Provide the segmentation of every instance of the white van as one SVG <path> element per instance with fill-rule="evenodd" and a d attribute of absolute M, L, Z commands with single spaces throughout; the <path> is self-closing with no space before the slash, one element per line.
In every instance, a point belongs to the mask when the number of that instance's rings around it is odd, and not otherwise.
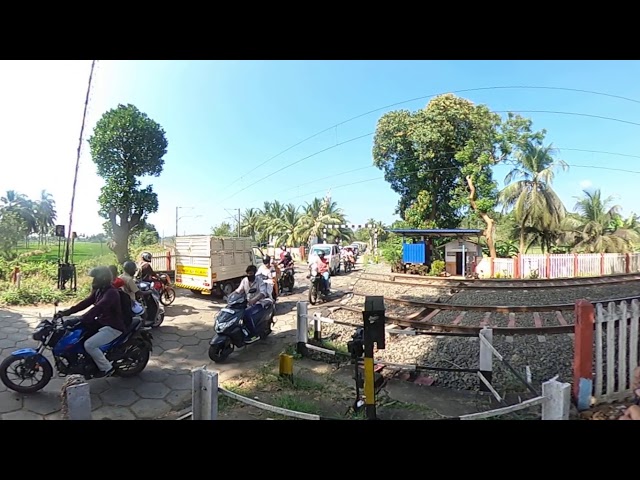
<path fill-rule="evenodd" d="M 327 258 L 329 263 L 330 273 L 333 276 L 337 275 L 340 271 L 341 264 L 339 247 L 335 244 L 316 244 L 310 248 L 308 261 L 309 265 L 317 261 L 318 253 L 322 250 L 325 254 L 325 258 Z"/>

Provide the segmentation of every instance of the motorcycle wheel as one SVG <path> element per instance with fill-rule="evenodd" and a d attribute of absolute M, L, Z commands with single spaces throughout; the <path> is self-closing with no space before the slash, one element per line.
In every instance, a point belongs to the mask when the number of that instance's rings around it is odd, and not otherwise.
<path fill-rule="evenodd" d="M 309 291 L 309 302 L 313 305 L 315 305 L 317 301 L 318 297 L 318 290 L 315 284 L 314 284 L 310 286 Z"/>
<path fill-rule="evenodd" d="M 165 306 L 169 306 L 175 301 L 176 295 L 174 288 L 168 287 L 162 293 L 160 297 L 160 302 Z"/>
<path fill-rule="evenodd" d="M 34 357 L 27 357 L 27 358 L 10 355 L 0 365 L 0 379 L 6 387 L 18 393 L 27 394 L 35 393 L 45 387 L 49 382 L 53 375 L 53 370 L 49 362 L 36 365 Z M 35 383 L 29 386 L 25 386 L 15 383 L 9 378 L 9 374 L 22 380 L 34 378 L 38 372 L 42 372 L 42 378 Z"/>
<path fill-rule="evenodd" d="M 145 345 L 131 345 L 125 350 L 124 357 L 114 362 L 115 371 L 115 375 L 123 378 L 127 378 L 135 376 L 142 372 L 146 367 L 150 358 L 150 349 Z"/>
<path fill-rule="evenodd" d="M 216 363 L 223 363 L 229 356 L 234 350 L 233 344 L 231 344 L 230 339 L 227 339 L 224 344 L 218 344 L 210 346 L 208 352 L 209 358 Z"/>
<path fill-rule="evenodd" d="M 165 317 L 165 312 L 162 312 L 159 316 L 160 318 L 153 323 L 152 328 L 156 328 L 160 326 L 163 322 Z"/>
<path fill-rule="evenodd" d="M 267 325 L 265 329 L 260 336 L 261 339 L 264 339 L 268 337 L 272 332 L 272 324 L 275 323 L 273 319 L 273 312 L 272 312 L 267 322 Z"/>

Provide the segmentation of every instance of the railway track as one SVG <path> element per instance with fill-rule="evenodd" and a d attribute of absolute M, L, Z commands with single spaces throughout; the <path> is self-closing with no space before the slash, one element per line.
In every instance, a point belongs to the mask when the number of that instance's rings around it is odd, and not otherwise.
<path fill-rule="evenodd" d="M 449 288 L 458 289 L 492 290 L 505 289 L 545 289 L 570 288 L 617 284 L 640 281 L 640 273 L 594 277 L 555 279 L 520 279 L 516 280 L 510 279 L 457 279 L 445 277 L 423 277 L 415 275 L 393 273 L 385 274 L 364 272 L 360 275 L 359 280 L 398 285 L 406 285 Z"/>
<path fill-rule="evenodd" d="M 567 312 L 574 312 L 574 304 L 564 304 L 540 306 L 510 306 L 462 305 L 423 302 L 385 297 L 384 301 L 387 309 L 386 319 L 391 328 L 403 327 L 423 332 L 442 334 L 476 336 L 483 327 L 491 327 L 495 335 L 513 336 L 518 335 L 539 335 L 573 334 L 574 328 L 573 320 L 566 320 Z M 342 310 L 362 314 L 362 307 L 344 304 L 344 298 L 342 303 L 334 312 Z M 436 318 L 446 312 L 455 312 L 455 316 L 450 323 L 440 323 Z M 518 326 L 520 315 L 532 315 L 533 326 Z M 472 315 L 482 311 L 482 318 L 473 322 L 478 325 L 463 325 Z M 635 296 L 595 302 L 600 303 L 628 301 L 639 297 Z M 353 293 L 351 298 L 367 296 L 363 294 Z M 407 314 L 406 307 L 414 310 Z"/>

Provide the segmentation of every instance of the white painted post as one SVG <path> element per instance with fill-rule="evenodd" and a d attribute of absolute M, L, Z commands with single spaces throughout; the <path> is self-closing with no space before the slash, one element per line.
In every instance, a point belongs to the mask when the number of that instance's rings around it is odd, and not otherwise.
<path fill-rule="evenodd" d="M 568 420 L 570 411 L 571 387 L 570 383 L 561 383 L 554 379 L 543 383 L 542 388 L 542 395 L 546 398 L 542 406 L 542 420 Z"/>
<path fill-rule="evenodd" d="M 297 353 L 304 356 L 307 352 L 306 345 L 308 342 L 308 303 L 300 300 L 297 304 Z"/>
<path fill-rule="evenodd" d="M 218 373 L 213 371 L 207 371 L 205 366 L 192 371 L 193 384 L 192 389 L 192 420 L 217 420 L 218 412 Z"/>
<path fill-rule="evenodd" d="M 479 368 L 480 372 L 491 385 L 492 380 L 492 375 L 493 353 L 483 341 L 479 339 L 480 346 L 479 357 Z M 493 345 L 493 330 L 485 326 L 479 333 L 489 344 Z M 480 386 L 481 391 L 490 391 L 490 389 L 481 381 Z"/>
<path fill-rule="evenodd" d="M 68 420 L 92 420 L 90 389 L 88 383 L 81 383 L 81 384 L 66 386 L 65 392 L 67 409 L 66 410 L 66 416 Z"/>

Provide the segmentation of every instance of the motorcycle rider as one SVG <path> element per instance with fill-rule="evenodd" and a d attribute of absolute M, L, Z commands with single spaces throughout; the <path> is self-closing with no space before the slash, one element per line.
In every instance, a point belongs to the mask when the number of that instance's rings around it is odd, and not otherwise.
<path fill-rule="evenodd" d="M 267 285 L 269 295 L 274 301 L 277 296 L 276 283 L 274 281 L 274 274 L 271 269 L 271 257 L 268 255 L 263 258 L 263 263 L 257 271 L 257 273 Z"/>
<path fill-rule="evenodd" d="M 140 291 L 135 281 L 134 277 L 137 270 L 137 267 L 135 263 L 131 261 L 127 261 L 123 263 L 123 273 L 119 277 L 123 283 L 121 289 L 130 296 L 132 302 L 134 302 L 141 297 L 143 292 Z"/>
<path fill-rule="evenodd" d="M 269 296 L 267 285 L 262 279 L 261 276 L 257 276 L 257 268 L 253 265 L 249 265 L 246 269 L 246 276 L 241 282 L 235 293 L 243 293 L 247 300 L 248 307 L 245 311 L 244 319 L 245 333 L 245 343 L 249 344 L 258 340 L 259 336 L 256 335 L 254 322 L 253 318 L 261 313 L 263 309 L 268 307 L 272 302 Z M 249 292 L 255 288 L 254 294 Z"/>
<path fill-rule="evenodd" d="M 152 253 L 144 251 L 141 255 L 142 260 L 140 264 L 140 270 L 138 274 L 140 279 L 147 282 L 152 282 L 153 277 L 157 276 L 151 265 L 152 257 Z"/>
<path fill-rule="evenodd" d="M 326 293 L 329 294 L 330 292 L 330 280 L 329 263 L 325 256 L 325 252 L 322 250 L 320 250 L 317 255 L 317 259 L 315 263 L 318 273 L 322 276 L 325 288 Z"/>
<path fill-rule="evenodd" d="M 95 378 L 110 376 L 114 371 L 112 364 L 106 358 L 100 348 L 122 335 L 126 328 L 123 319 L 119 294 L 112 284 L 113 279 L 110 269 L 105 266 L 95 267 L 89 274 L 93 277 L 91 294 L 84 300 L 66 310 L 60 311 L 57 315 L 61 317 L 69 316 L 93 306 L 90 310 L 80 317 L 79 322 L 83 323 L 87 328 L 97 331 L 84 342 L 85 351 L 92 357 L 99 371 Z M 64 321 L 67 326 L 78 324 L 78 319 Z"/>

